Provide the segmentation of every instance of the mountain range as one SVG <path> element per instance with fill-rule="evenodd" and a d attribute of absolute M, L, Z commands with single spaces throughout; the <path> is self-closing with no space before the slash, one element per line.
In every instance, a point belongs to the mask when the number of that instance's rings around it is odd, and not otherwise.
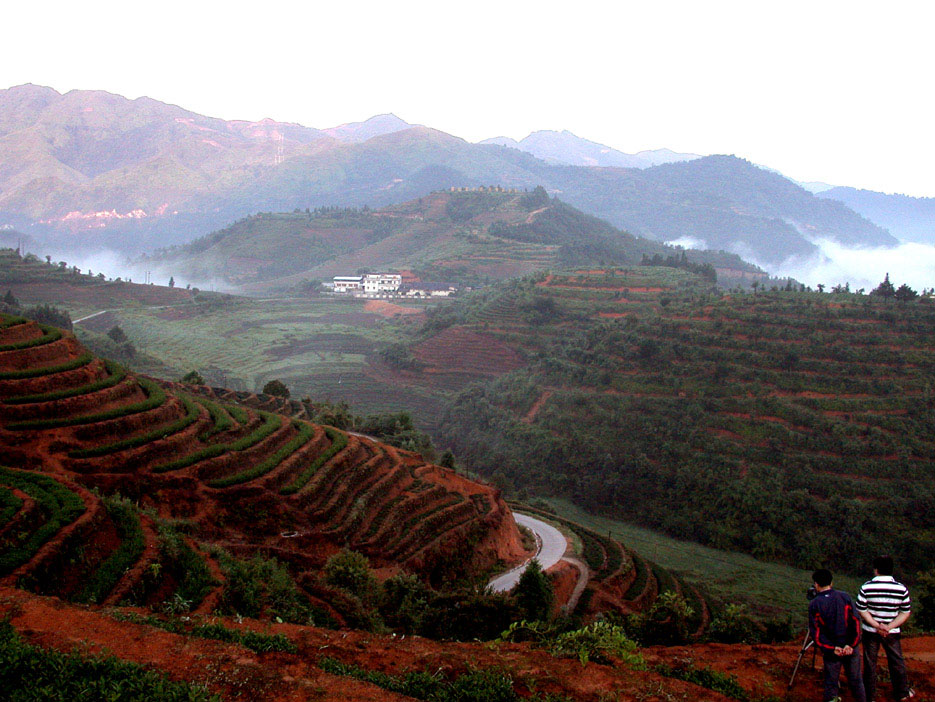
<path fill-rule="evenodd" d="M 523 189 L 541 185 L 568 203 L 633 234 L 660 241 L 679 241 L 738 253 L 766 265 L 777 265 L 791 256 L 805 257 L 817 254 L 816 239 L 830 239 L 849 246 L 885 246 L 897 243 L 890 234 L 839 202 L 815 196 L 788 179 L 733 156 L 711 156 L 641 168 L 579 165 L 602 146 L 564 133 L 537 133 L 510 148 L 495 144 L 475 144 L 428 127 L 412 126 L 392 114 L 324 130 L 271 120 L 229 121 L 207 117 L 145 97 L 132 100 L 101 91 L 72 91 L 63 95 L 50 88 L 27 85 L 0 91 L 0 225 L 15 225 L 55 252 L 86 252 L 107 247 L 130 255 L 191 240 L 258 211 L 285 211 L 330 205 L 382 207 L 410 200 L 440 189 L 494 185 Z M 552 154 L 545 160 L 523 150 L 522 144 Z"/>
<path fill-rule="evenodd" d="M 818 193 L 820 197 L 839 201 L 868 219 L 888 229 L 892 234 L 905 241 L 927 244 L 935 244 L 935 198 L 926 198 L 912 197 L 900 194 L 890 194 L 847 187 L 834 187 Z"/>

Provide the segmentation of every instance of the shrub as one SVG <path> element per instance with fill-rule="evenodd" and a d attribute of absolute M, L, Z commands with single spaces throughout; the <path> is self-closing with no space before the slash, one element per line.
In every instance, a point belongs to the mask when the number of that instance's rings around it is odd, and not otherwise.
<path fill-rule="evenodd" d="M 368 603 L 373 601 L 378 593 L 379 585 L 370 568 L 368 559 L 362 554 L 348 549 L 343 549 L 328 559 L 323 570 L 324 580 L 328 585 L 342 590 L 357 597 L 363 602 Z"/>
<path fill-rule="evenodd" d="M 723 673 L 707 667 L 697 668 L 690 664 L 682 667 L 674 667 L 664 663 L 653 667 L 653 671 L 663 676 L 683 680 L 720 693 L 730 698 L 746 702 L 750 699 L 749 694 L 740 684 L 735 676 Z"/>
<path fill-rule="evenodd" d="M 41 699 L 47 702 L 95 702 L 102 700 L 144 699 L 165 702 L 220 702 L 220 698 L 187 683 L 170 681 L 166 676 L 146 669 L 136 664 L 121 661 L 113 657 L 89 656 L 76 653 L 65 653 L 25 643 L 8 622 L 0 622 L 0 688 L 5 699 Z"/>
<path fill-rule="evenodd" d="M 379 608 L 382 617 L 388 626 L 408 634 L 415 633 L 420 630 L 425 611 L 430 595 L 429 589 L 416 576 L 409 574 L 398 574 L 384 581 L 382 589 L 383 593 Z"/>
<path fill-rule="evenodd" d="M 500 635 L 500 641 L 532 641 L 537 645 L 547 649 L 555 656 L 576 658 L 584 665 L 591 661 L 602 663 L 611 663 L 613 657 L 636 669 L 645 669 L 645 664 L 637 649 L 636 643 L 628 637 L 622 627 L 603 620 L 596 621 L 584 627 L 563 632 L 555 625 L 524 620 L 514 623 Z"/>
<path fill-rule="evenodd" d="M 712 620 L 706 635 L 713 641 L 724 643 L 752 643 L 758 641 L 760 637 L 760 630 L 756 623 L 749 614 L 746 605 L 730 603 Z"/>
<path fill-rule="evenodd" d="M 196 371 L 192 370 L 181 378 L 181 382 L 194 385 L 206 385 L 205 381 L 202 375 Z"/>

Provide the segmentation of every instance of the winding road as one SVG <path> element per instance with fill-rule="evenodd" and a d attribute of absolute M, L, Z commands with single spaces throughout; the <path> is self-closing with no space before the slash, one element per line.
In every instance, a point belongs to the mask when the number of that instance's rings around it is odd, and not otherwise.
<path fill-rule="evenodd" d="M 536 535 L 538 547 L 534 558 L 538 560 L 543 570 L 547 570 L 561 560 L 568 546 L 567 540 L 559 530 L 545 522 L 525 514 L 513 513 L 516 523 L 529 529 Z M 489 586 L 494 592 L 505 592 L 511 590 L 518 582 L 520 577 L 528 565 L 529 560 L 499 576 L 490 581 Z"/>

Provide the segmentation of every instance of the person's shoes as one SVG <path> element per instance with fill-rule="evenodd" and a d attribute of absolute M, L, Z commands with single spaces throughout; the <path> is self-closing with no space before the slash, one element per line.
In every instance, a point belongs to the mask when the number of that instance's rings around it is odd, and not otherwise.
<path fill-rule="evenodd" d="M 907 694 L 905 697 L 901 698 L 900 702 L 908 702 L 913 698 L 916 696 L 916 691 L 913 689 L 909 689 Z"/>

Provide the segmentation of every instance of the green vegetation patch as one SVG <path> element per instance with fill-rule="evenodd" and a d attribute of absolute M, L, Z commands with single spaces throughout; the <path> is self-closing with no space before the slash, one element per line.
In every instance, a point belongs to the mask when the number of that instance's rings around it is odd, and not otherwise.
<path fill-rule="evenodd" d="M 119 418 L 151 410 L 162 406 L 167 398 L 165 391 L 158 383 L 140 376 L 137 381 L 147 396 L 145 400 L 115 408 L 104 412 L 73 417 L 53 418 L 15 422 L 8 425 L 8 429 L 17 430 L 44 429 L 90 424 Z"/>
<path fill-rule="evenodd" d="M 197 421 L 200 415 L 197 402 L 184 395 L 178 395 L 186 413 L 177 420 L 146 433 L 108 444 L 69 452 L 69 456 L 73 458 L 85 458 L 102 456 L 145 445 L 157 440 L 166 438 L 171 435 L 181 431 Z"/>
<path fill-rule="evenodd" d="M 326 434 L 331 441 L 331 445 L 321 454 L 298 476 L 291 483 L 280 490 L 281 494 L 288 495 L 293 494 L 301 490 L 321 467 L 336 454 L 347 446 L 348 438 L 346 434 L 330 427 L 324 428 Z"/>
<path fill-rule="evenodd" d="M 175 460 L 160 465 L 153 468 L 153 473 L 162 473 L 181 469 L 202 461 L 219 456 L 227 452 L 234 452 L 243 451 L 253 446 L 280 429 L 284 420 L 281 416 L 260 410 L 258 414 L 264 419 L 263 423 L 248 435 L 230 443 L 213 444 Z"/>
<path fill-rule="evenodd" d="M 560 702 L 571 699 L 563 696 L 533 694 L 528 697 L 521 697 L 515 690 L 512 678 L 506 673 L 490 670 L 474 670 L 457 676 L 450 680 L 445 679 L 439 672 L 431 673 L 420 671 L 409 672 L 402 675 L 392 675 L 362 668 L 356 665 L 343 663 L 333 658 L 326 657 L 319 660 L 319 665 L 326 673 L 353 678 L 375 685 L 383 689 L 420 700 L 429 700 L 433 702 L 467 702 L 471 700 L 483 700 L 487 702 L 517 702 L 524 699 L 540 702 Z"/>
<path fill-rule="evenodd" d="M 222 433 L 230 429 L 234 426 L 234 421 L 231 413 L 219 404 L 203 398 L 197 398 L 197 402 L 203 406 L 208 410 L 212 421 L 212 426 L 198 436 L 201 441 L 206 441 L 216 434 Z"/>
<path fill-rule="evenodd" d="M 52 366 L 0 372 L 0 380 L 10 380 L 40 377 L 62 373 L 86 366 L 94 360 L 95 356 L 89 352 L 84 352 L 79 356 L 72 360 L 64 363 Z"/>
<path fill-rule="evenodd" d="M 0 352 L 26 349 L 51 343 L 62 338 L 63 333 L 60 329 L 41 324 L 39 326 L 44 333 L 42 336 L 12 344 L 0 345 Z"/>
<path fill-rule="evenodd" d="M 21 499 L 16 496 L 12 491 L 4 487 L 0 487 L 0 526 L 4 525 L 13 518 L 22 507 L 23 503 Z"/>
<path fill-rule="evenodd" d="M 151 626 L 172 633 L 236 644 L 259 653 L 276 652 L 297 653 L 298 649 L 289 638 L 281 634 L 269 634 L 246 629 L 231 628 L 216 622 L 192 625 L 179 619 L 164 619 L 153 616 L 143 617 L 134 613 L 116 613 L 112 616 L 119 620 Z"/>
<path fill-rule="evenodd" d="M 102 700 L 159 700 L 163 702 L 220 702 L 220 697 L 210 694 L 202 688 L 187 683 L 170 681 L 166 676 L 146 669 L 139 665 L 122 661 L 114 657 L 90 656 L 77 653 L 64 653 L 27 644 L 8 622 L 0 622 L 0 688 L 3 699 L 18 702 L 41 699 L 45 702 L 98 702 Z"/>
<path fill-rule="evenodd" d="M 120 365 L 111 361 L 105 361 L 105 365 L 108 375 L 101 379 L 84 385 L 38 394 L 16 396 L 3 400 L 4 404 L 15 405 L 29 404 L 54 401 L 88 394 L 112 387 L 123 381 L 127 376 L 127 369 Z"/>
<path fill-rule="evenodd" d="M 117 529 L 121 545 L 98 567 L 76 599 L 81 602 L 100 603 L 114 587 L 127 570 L 138 561 L 145 547 L 143 531 L 138 510 L 131 500 L 116 496 L 102 499 L 104 506 Z"/>
<path fill-rule="evenodd" d="M 40 548 L 64 527 L 71 523 L 86 511 L 83 502 L 79 496 L 48 476 L 0 467 L 0 483 L 20 490 L 35 500 L 45 519 L 44 523 L 32 532 L 17 535 L 10 541 L 0 542 L 0 575 L 6 575 L 28 561 Z"/>
<path fill-rule="evenodd" d="M 315 433 L 315 427 L 305 422 L 293 421 L 293 426 L 299 434 L 278 450 L 259 463 L 248 469 L 232 475 L 210 481 L 209 486 L 217 488 L 223 488 L 251 481 L 266 474 L 275 468 L 284 460 L 311 440 Z"/>
<path fill-rule="evenodd" d="M 653 667 L 652 671 L 667 677 L 683 680 L 720 693 L 730 698 L 744 702 L 748 702 L 750 695 L 740 684 L 735 676 L 720 672 L 707 667 L 698 668 L 690 664 L 682 667 L 676 667 L 663 663 Z"/>

